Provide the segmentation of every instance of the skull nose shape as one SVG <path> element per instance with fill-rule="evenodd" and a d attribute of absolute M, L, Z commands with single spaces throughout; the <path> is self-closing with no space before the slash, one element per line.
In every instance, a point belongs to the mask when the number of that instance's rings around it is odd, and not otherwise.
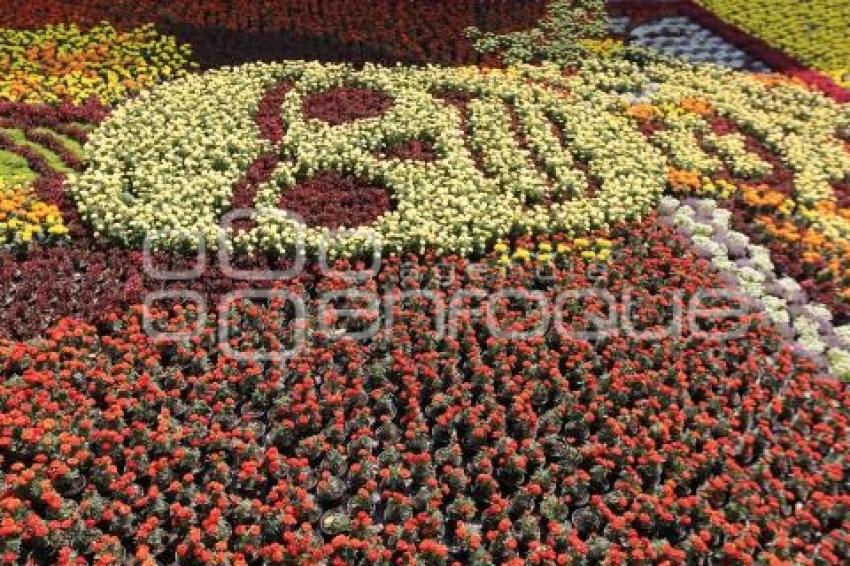
<path fill-rule="evenodd" d="M 303 111 L 306 118 L 320 120 L 334 126 L 362 119 L 378 117 L 386 113 L 393 106 L 393 99 L 385 93 L 373 89 L 361 88 L 336 87 L 325 91 L 311 94 L 304 98 Z"/>
<path fill-rule="evenodd" d="M 332 171 L 319 173 L 284 190 L 277 205 L 285 211 L 297 213 L 309 227 L 324 227 L 335 229 L 342 227 L 353 228 L 371 224 L 382 215 L 393 210 L 396 206 L 386 188 Z"/>

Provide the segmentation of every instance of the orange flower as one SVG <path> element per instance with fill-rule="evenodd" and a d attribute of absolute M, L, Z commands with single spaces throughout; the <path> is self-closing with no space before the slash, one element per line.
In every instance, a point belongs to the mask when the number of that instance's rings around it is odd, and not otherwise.
<path fill-rule="evenodd" d="M 690 97 L 680 100 L 680 107 L 690 112 L 704 116 L 710 114 L 713 109 L 710 103 L 704 99 L 693 97 Z"/>
<path fill-rule="evenodd" d="M 821 234 L 813 230 L 808 230 L 803 239 L 803 243 L 811 247 L 820 247 L 826 243 L 826 238 Z"/>
<path fill-rule="evenodd" d="M 765 185 L 754 186 L 750 185 L 744 185 L 741 187 L 742 197 L 746 205 L 760 208 L 765 207 L 774 209 L 782 205 L 786 198 L 783 193 L 776 191 Z"/>
<path fill-rule="evenodd" d="M 697 172 L 681 170 L 673 168 L 669 168 L 667 172 L 667 178 L 670 185 L 675 188 L 684 188 L 696 189 L 700 187 L 700 178 Z"/>
<path fill-rule="evenodd" d="M 655 107 L 647 103 L 639 103 L 629 107 L 626 114 L 640 121 L 647 121 L 652 119 L 656 115 L 656 111 Z"/>
<path fill-rule="evenodd" d="M 767 87 L 772 87 L 782 85 L 795 85 L 805 86 L 805 82 L 796 77 L 792 77 L 779 73 L 755 73 L 750 76 Z"/>

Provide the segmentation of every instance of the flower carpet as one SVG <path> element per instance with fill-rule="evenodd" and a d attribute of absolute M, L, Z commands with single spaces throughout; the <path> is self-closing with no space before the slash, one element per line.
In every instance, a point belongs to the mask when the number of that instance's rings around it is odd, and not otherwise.
<path fill-rule="evenodd" d="M 567 0 L 412 2 L 349 0 L 0 2 L 0 564 L 436 565 L 701 564 L 838 565 L 850 562 L 850 95 L 845 64 L 850 16 L 842 2 L 629 1 Z"/>

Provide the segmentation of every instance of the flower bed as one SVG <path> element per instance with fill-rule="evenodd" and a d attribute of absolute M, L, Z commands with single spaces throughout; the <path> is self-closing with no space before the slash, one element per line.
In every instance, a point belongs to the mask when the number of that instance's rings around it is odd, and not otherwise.
<path fill-rule="evenodd" d="M 677 562 L 703 557 L 737 561 L 746 556 L 803 562 L 812 557 L 835 563 L 850 552 L 841 529 L 848 511 L 842 489 L 846 478 L 847 390 L 816 374 L 809 362 L 793 353 L 765 320 L 748 315 L 747 332 L 736 341 L 709 344 L 686 328 L 682 335 L 643 345 L 621 337 L 594 344 L 555 334 L 548 339 L 506 340 L 488 335 L 471 304 L 459 314 L 455 335 L 435 354 L 429 307 L 417 300 L 394 307 L 399 325 L 363 344 L 313 337 L 314 347 L 289 361 L 286 371 L 226 358 L 212 347 L 216 322 L 210 319 L 194 344 L 155 345 L 142 331 L 140 309 L 113 317 L 108 334 L 69 319 L 33 343 L 3 342 L 2 446 L 7 490 L 3 493 L 4 558 L 27 556 L 37 560 L 124 559 L 236 564 L 259 558 L 273 564 L 309 559 L 343 563 L 365 559 L 381 564 L 401 560 L 472 563 L 588 560 Z M 635 298 L 634 324 L 643 329 L 665 324 L 669 309 L 664 290 L 723 287 L 710 267 L 690 252 L 686 241 L 651 218 L 611 234 L 613 261 L 601 272 L 578 252 L 546 241 L 518 240 L 513 249 L 556 249 L 551 279 L 540 280 L 537 260 L 521 260 L 501 277 L 495 253 L 484 260 L 495 268 L 492 289 L 534 285 L 548 295 L 589 285 L 591 277 L 615 293 L 629 286 Z M 409 257 L 403 272 L 400 260 L 388 260 L 374 284 L 392 294 L 429 277 L 436 259 Z M 274 311 L 247 305 L 229 313 L 249 328 L 274 324 Z M 566 303 L 566 329 L 584 329 L 599 305 Z M 522 314 L 523 304 L 494 303 L 504 326 L 537 324 Z M 192 307 L 153 315 L 174 330 L 194 325 Z M 443 289 L 446 295 L 481 284 L 457 278 Z M 369 325 L 372 315 L 363 310 L 346 324 Z M 240 349 L 257 347 L 247 332 L 232 345 Z M 457 273 L 464 272 L 464 260 L 454 259 Z M 285 288 L 300 289 L 304 281 L 292 281 Z"/>
<path fill-rule="evenodd" d="M 34 197 L 31 188 L 20 186 L 8 186 L 0 183 L 0 248 L 27 249 L 35 238 L 46 242 L 50 240 L 59 240 L 68 233 L 68 229 L 64 226 L 59 209 L 53 205 L 48 205 Z"/>
<path fill-rule="evenodd" d="M 722 18 L 752 33 L 785 50 L 805 63 L 833 77 L 835 81 L 850 88 L 850 43 L 847 39 L 847 28 L 850 24 L 850 8 L 845 3 L 822 0 L 811 2 L 781 1 L 761 1 L 742 3 L 726 0 L 697 0 L 698 3 L 712 10 Z"/>
<path fill-rule="evenodd" d="M 665 64 L 638 65 L 604 60 L 572 77 L 564 77 L 553 68 L 527 67 L 511 71 L 364 69 L 296 64 L 251 65 L 177 81 L 121 108 L 92 136 L 93 157 L 88 171 L 72 179 L 71 188 L 84 216 L 100 234 L 137 246 L 143 234 L 155 229 L 163 247 L 185 243 L 187 230 L 201 234 L 210 248 L 218 244 L 218 217 L 228 210 L 233 187 L 248 164 L 271 153 L 279 156 L 275 171 L 255 188 L 255 228 L 234 241 L 250 251 L 284 253 L 294 245 L 297 230 L 304 229 L 310 249 L 326 238 L 337 253 L 358 254 L 378 237 L 389 251 L 430 248 L 476 254 L 496 238 L 519 231 L 556 229 L 579 233 L 608 222 L 640 217 L 650 209 L 666 186 L 661 149 L 673 167 L 712 175 L 724 168 L 736 179 L 770 179 L 775 174 L 806 204 L 833 199 L 833 185 L 850 171 L 850 159 L 832 124 L 848 120 L 844 108 L 792 84 L 775 84 L 713 69 Z M 388 189 L 398 204 L 396 210 L 345 236 L 332 236 L 282 217 L 277 206 L 289 187 L 320 170 L 354 173 Z M 273 127 L 282 141 L 267 144 L 254 122 L 262 92 L 279 81 L 293 83 L 271 108 L 280 108 L 279 126 L 259 114 L 260 129 Z M 432 143 L 437 159 L 428 163 L 378 158 L 381 148 L 413 140 Z M 138 156 L 137 148 L 153 142 L 175 150 L 169 155 Z M 193 115 L 201 107 L 209 121 L 223 124 L 210 133 Z M 445 90 L 462 94 L 463 103 L 445 106 Z M 801 104 L 808 109 L 803 119 L 794 113 Z M 469 209 L 477 210 L 475 222 L 468 221 Z M 184 155 L 198 156 L 187 168 Z M 653 94 L 640 94 L 651 82 Z M 157 129 L 168 116 L 169 129 Z"/>
<path fill-rule="evenodd" d="M 399 4 L 393 0 L 267 0 L 256 2 L 208 0 L 141 0 L 131 3 L 116 3 L 91 0 L 58 3 L 50 0 L 31 0 L 21 7 L 12 0 L 1 0 L 0 5 L 0 26 L 29 28 L 71 21 L 89 27 L 106 20 L 126 30 L 154 21 L 162 29 L 193 45 L 196 56 L 205 68 L 252 61 L 300 58 L 355 61 L 468 63 L 477 61 L 478 57 L 463 32 L 468 26 L 479 25 L 489 30 L 509 30 L 526 28 L 543 14 L 545 1 L 525 0 L 517 3 L 459 0 Z"/>
<path fill-rule="evenodd" d="M 843 564 L 850 561 L 850 385 L 850 220 L 850 108 L 839 91 L 815 92 L 809 71 L 770 63 L 779 73 L 751 74 L 681 61 L 604 36 L 600 1 L 553 2 L 535 29 L 519 24 L 544 14 L 543 2 L 244 1 L 28 2 L 11 13 L 0 0 L 0 23 L 39 30 L 0 33 L 30 47 L 3 62 L 19 72 L 13 99 L 48 103 L 0 102 L 0 564 L 425 564 Z M 701 26 L 714 17 L 689 2 L 655 2 L 630 8 L 629 30 L 683 10 Z M 750 38 L 728 27 L 717 33 L 741 50 L 728 52 L 746 63 Z M 375 62 L 486 63 L 480 66 L 377 66 Z M 186 37 L 203 68 L 241 63 L 204 72 L 186 65 Z M 85 30 L 44 25 L 71 20 Z M 73 69 L 91 75 L 77 85 Z"/>
<path fill-rule="evenodd" d="M 806 280 L 803 285 L 798 284 L 799 277 L 778 277 L 777 272 L 790 273 L 785 262 L 782 269 L 778 271 L 770 256 L 788 261 L 788 255 L 751 242 L 746 235 L 731 228 L 730 220 L 738 210 L 719 207 L 717 201 L 710 199 L 691 199 L 686 203 L 665 196 L 661 206 L 671 224 L 691 235 L 694 243 L 720 271 L 731 277 L 743 291 L 761 303 L 773 322 L 790 338 L 796 338 L 802 350 L 810 355 L 824 359 L 829 365 L 830 371 L 846 380 L 850 377 L 850 340 L 850 325 L 834 326 L 834 322 L 847 320 L 843 310 L 832 303 L 826 305 L 808 300 L 809 296 L 818 300 L 819 295 Z M 805 255 L 813 252 L 803 252 L 804 262 L 811 263 Z M 810 234 L 803 240 L 814 240 L 814 234 Z"/>
<path fill-rule="evenodd" d="M 161 36 L 149 25 L 121 33 L 108 24 L 102 24 L 82 33 L 75 25 L 57 25 L 34 31 L 0 29 L 0 46 L 6 54 L 0 57 L 0 100 L 35 103 L 67 101 L 78 103 L 94 98 L 104 103 L 116 102 L 162 81 L 181 76 L 189 64 L 189 48 L 185 45 L 178 46 L 173 37 Z"/>
<path fill-rule="evenodd" d="M 337 253 L 356 255 L 378 238 L 389 251 L 431 248 L 466 253 L 482 251 L 489 241 L 519 229 L 555 229 L 579 232 L 613 221 L 635 218 L 648 212 L 665 183 L 660 155 L 630 128 L 625 118 L 591 103 L 573 104 L 554 90 L 528 88 L 524 74 L 541 73 L 546 80 L 563 81 L 558 70 L 530 68 L 517 76 L 502 72 L 480 73 L 472 69 L 448 70 L 367 67 L 360 72 L 349 67 L 291 64 L 251 65 L 177 81 L 117 110 L 89 140 L 92 156 L 87 172 L 72 178 L 70 187 L 84 217 L 102 234 L 136 246 L 144 233 L 153 234 L 164 248 L 186 241 L 188 230 L 203 236 L 208 247 L 217 246 L 219 214 L 227 210 L 232 187 L 248 164 L 271 150 L 281 159 L 270 181 L 257 187 L 255 229 L 234 242 L 250 250 L 283 253 L 294 245 L 296 229 L 305 229 L 307 246 L 315 249 L 324 238 Z M 398 206 L 369 226 L 338 236 L 296 224 L 279 213 L 280 194 L 302 179 L 322 169 L 355 174 L 389 189 Z M 304 116 L 305 96 L 309 105 L 317 93 L 347 82 L 384 91 L 395 100 L 392 106 L 377 98 L 382 115 L 337 125 Z M 295 82 L 280 106 L 285 134 L 277 148 L 258 136 L 254 118 L 262 92 L 278 81 Z M 427 164 L 405 160 L 380 160 L 374 153 L 410 139 L 431 141 L 440 159 Z M 576 139 L 576 158 L 587 163 L 599 186 L 593 195 L 586 194 L 584 175 L 569 168 L 573 158 L 547 125 L 548 112 L 564 133 Z M 519 99 L 518 115 L 530 149 L 518 147 L 502 100 Z M 453 89 L 474 98 L 462 116 L 430 94 Z M 135 149 L 137 138 L 176 149 L 167 155 L 138 156 Z M 194 111 L 202 107 L 209 121 L 223 124 L 213 131 L 198 131 Z M 617 97 L 588 88 L 585 96 L 598 96 L 600 105 L 616 106 Z M 482 159 L 480 168 L 467 150 L 468 143 Z M 197 155 L 194 165 L 187 167 L 183 155 Z M 167 118 L 170 128 L 152 132 Z M 364 109 L 353 109 L 344 115 L 362 115 Z"/>

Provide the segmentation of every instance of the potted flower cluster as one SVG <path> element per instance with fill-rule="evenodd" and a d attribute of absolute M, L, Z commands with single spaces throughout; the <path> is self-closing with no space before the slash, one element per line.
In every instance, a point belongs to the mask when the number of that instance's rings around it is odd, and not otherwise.
<path fill-rule="evenodd" d="M 817 553 L 827 562 L 848 557 L 840 525 L 847 520 L 845 446 L 836 440 L 848 424 L 846 388 L 820 376 L 812 362 L 784 345 L 782 336 L 761 317 L 744 314 L 744 336 L 723 345 L 684 330 L 649 343 L 620 332 L 597 341 L 573 337 L 565 330 L 585 328 L 594 309 L 576 309 L 560 331 L 521 340 L 494 337 L 472 307 L 457 316 L 454 332 L 435 342 L 423 334 L 434 315 L 424 302 L 399 303 L 394 325 L 365 342 L 318 339 L 281 368 L 237 361 L 216 352 L 214 317 L 194 340 L 159 345 L 143 334 L 141 308 L 116 318 L 113 334 L 104 337 L 80 321 L 66 320 L 37 342 L 0 342 L 2 380 L 0 447 L 8 457 L 0 506 L 4 536 L 1 557 L 26 556 L 41 564 L 77 558 L 106 561 L 127 558 L 165 563 L 328 561 L 518 563 L 527 557 L 545 563 L 593 560 L 680 562 L 701 557 L 732 561 L 746 555 L 792 561 Z M 681 235 L 652 219 L 604 234 L 615 260 L 598 272 L 579 245 L 552 263 L 556 278 L 544 291 L 553 302 L 559 292 L 601 282 L 615 295 L 630 288 L 635 328 L 656 326 L 670 306 L 657 298 L 672 289 L 715 288 L 723 283 Z M 431 271 L 437 256 L 385 259 L 374 285 L 386 289 L 399 288 L 413 270 Z M 533 259 L 496 273 L 495 288 L 517 288 L 539 280 Z M 500 320 L 522 329 L 536 322 L 520 304 L 499 304 Z M 198 314 L 189 308 L 150 313 L 170 326 L 193 320 Z M 234 305 L 262 326 L 275 316 L 256 306 Z M 445 283 L 447 297 L 474 284 L 459 276 Z M 231 335 L 234 347 L 245 349 L 255 344 L 252 332 Z M 538 250 L 540 241 L 524 236 L 510 245 Z M 453 257 L 458 274 L 470 261 Z M 495 264 L 500 252 L 494 251 L 484 260 Z"/>

